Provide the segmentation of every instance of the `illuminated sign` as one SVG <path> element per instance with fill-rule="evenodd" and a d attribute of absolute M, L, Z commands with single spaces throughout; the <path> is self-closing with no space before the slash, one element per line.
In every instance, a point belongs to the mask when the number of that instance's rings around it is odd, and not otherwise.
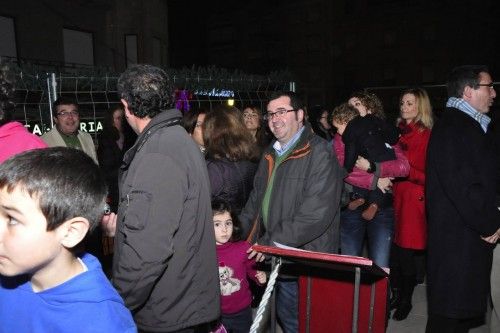
<path fill-rule="evenodd" d="M 102 131 L 103 127 L 102 122 L 100 121 L 81 121 L 80 124 L 80 130 L 84 132 L 92 133 L 96 133 L 97 132 Z M 45 130 L 44 132 L 43 128 L 44 130 L 44 125 L 41 123 L 35 123 L 33 124 L 28 124 L 24 125 L 31 133 L 40 136 L 44 133 L 50 130 L 50 126 L 45 126 Z"/>
<path fill-rule="evenodd" d="M 230 90 L 216 90 L 215 88 L 209 91 L 207 90 L 198 90 L 194 92 L 197 95 L 209 96 L 218 97 L 234 97 L 234 91 Z"/>

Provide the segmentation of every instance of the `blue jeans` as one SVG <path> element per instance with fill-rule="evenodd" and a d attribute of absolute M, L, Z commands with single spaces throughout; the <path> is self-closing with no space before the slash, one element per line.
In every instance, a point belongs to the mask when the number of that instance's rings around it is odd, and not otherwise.
<path fill-rule="evenodd" d="M 345 208 L 341 213 L 341 220 L 340 224 L 341 238 L 341 254 L 357 256 L 361 257 L 365 238 L 367 239 L 368 251 L 368 258 L 375 262 L 379 267 L 389 267 L 390 250 L 393 236 L 394 218 L 394 212 L 392 207 L 384 208 L 380 208 L 375 217 L 370 221 L 365 220 L 361 217 L 362 209 L 361 207 L 353 211 Z"/>
<path fill-rule="evenodd" d="M 298 280 L 278 279 L 276 286 L 276 309 L 277 315 L 284 333 L 294 333 L 298 332 Z"/>
<path fill-rule="evenodd" d="M 252 310 L 250 306 L 238 312 L 233 314 L 221 314 L 221 321 L 227 331 L 231 333 L 249 333 L 252 322 Z"/>

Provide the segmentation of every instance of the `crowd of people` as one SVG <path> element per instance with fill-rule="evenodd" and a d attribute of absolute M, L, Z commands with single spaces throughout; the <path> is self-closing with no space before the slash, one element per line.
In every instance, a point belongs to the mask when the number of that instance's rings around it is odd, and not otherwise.
<path fill-rule="evenodd" d="M 253 104 L 240 109 L 221 105 L 210 110 L 200 109 L 183 113 L 173 108 L 173 85 L 165 71 L 151 65 L 136 65 L 126 70 L 117 81 L 120 104 L 110 108 L 96 148 L 89 134 L 79 130 L 78 102 L 64 97 L 54 102 L 54 128 L 39 139 L 14 120 L 13 82 L 6 67 L 0 73 L 0 332 L 49 332 L 248 332 L 252 321 L 252 301 L 267 282 L 267 257 L 251 246 L 282 244 L 306 250 L 367 257 L 377 265 L 390 270 L 390 291 L 386 308 L 393 320 L 404 321 L 412 310 L 412 297 L 415 285 L 427 281 L 429 318 L 425 332 L 467 332 L 485 313 L 492 299 L 491 333 L 500 327 L 500 284 L 496 278 L 500 270 L 500 251 L 493 251 L 500 236 L 499 186 L 500 182 L 500 136 L 488 114 L 496 94 L 487 66 L 460 66 L 451 71 L 447 84 L 449 99 L 439 119 L 434 116 L 427 91 L 419 87 L 402 91 L 399 100 L 399 115 L 395 124 L 387 122 L 382 103 L 376 95 L 362 91 L 353 93 L 347 101 L 330 110 L 316 105 L 308 111 L 300 97 L 292 92 L 277 92 L 270 95 L 264 111 Z M 277 318 L 284 332 L 298 332 L 298 283 L 296 274 L 301 265 L 284 263 L 275 285 Z"/>

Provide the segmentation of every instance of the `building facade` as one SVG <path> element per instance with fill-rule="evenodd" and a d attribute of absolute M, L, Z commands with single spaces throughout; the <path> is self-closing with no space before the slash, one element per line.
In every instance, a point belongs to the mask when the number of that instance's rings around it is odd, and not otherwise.
<path fill-rule="evenodd" d="M 190 8 L 182 18 L 186 24 L 181 29 L 179 25 L 171 26 L 171 45 L 170 53 L 172 66 L 213 65 L 229 68 L 238 68 L 251 73 L 268 73 L 275 70 L 288 69 L 297 77 L 297 88 L 307 96 L 309 104 L 322 104 L 331 105 L 343 100 L 354 90 L 369 87 L 443 84 L 451 68 L 460 64 L 476 63 L 489 65 L 494 74 L 500 69 L 498 35 L 500 31 L 500 3 L 495 0 L 485 0 L 479 3 L 473 0 L 444 0 L 440 1 L 418 0 L 282 0 L 270 1 L 256 0 L 243 2 L 222 0 L 191 6 L 185 1 L 174 0 L 169 2 L 171 16 L 179 17 L 180 8 Z M 190 47 L 185 48 L 178 44 L 177 39 L 189 42 Z"/>
<path fill-rule="evenodd" d="M 0 56 L 39 63 L 63 64 L 67 66 L 94 66 L 108 68 L 112 71 L 120 72 L 132 63 L 147 63 L 168 66 L 168 20 L 167 1 L 163 0 L 50 0 L 41 1 L 19 0 L 4 2 L 0 8 Z"/>

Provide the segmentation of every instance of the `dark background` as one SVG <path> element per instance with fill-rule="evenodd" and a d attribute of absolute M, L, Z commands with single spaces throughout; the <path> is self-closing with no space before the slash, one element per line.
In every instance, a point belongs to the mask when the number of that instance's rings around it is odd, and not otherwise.
<path fill-rule="evenodd" d="M 304 94 L 309 105 L 319 104 L 331 106 L 344 101 L 353 90 L 369 88 L 382 96 L 388 110 L 397 108 L 398 93 L 406 86 L 425 85 L 428 89 L 435 107 L 440 108 L 446 99 L 446 93 L 443 85 L 450 70 L 455 66 L 465 64 L 484 64 L 489 66 L 494 80 L 500 75 L 499 25 L 500 17 L 500 1 L 494 0 L 469 1 L 379 0 L 241 1 L 197 1 L 169 0 L 169 46 L 170 66 L 214 65 L 231 69 L 240 69 L 249 73 L 263 74 L 276 70 L 288 70 L 296 77 L 298 91 Z"/>

